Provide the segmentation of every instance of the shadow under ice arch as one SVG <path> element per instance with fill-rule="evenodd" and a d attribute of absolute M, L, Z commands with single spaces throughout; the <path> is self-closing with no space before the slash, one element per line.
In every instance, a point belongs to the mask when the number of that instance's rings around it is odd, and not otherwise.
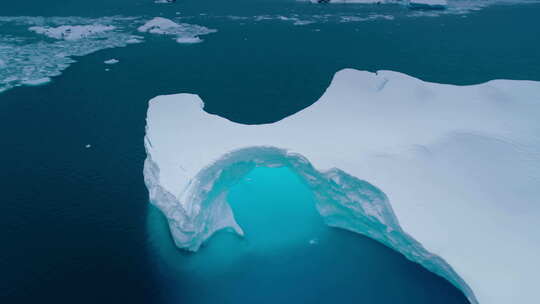
<path fill-rule="evenodd" d="M 174 241 L 179 247 L 195 250 L 218 229 L 229 227 L 242 234 L 226 201 L 226 189 L 255 166 L 287 166 L 301 177 L 316 195 L 318 211 L 328 224 L 364 234 L 383 243 L 445 278 L 462 290 L 473 304 L 536 303 L 536 276 L 540 269 L 540 235 L 535 233 L 540 215 L 540 122 L 540 82 L 528 81 L 495 80 L 473 86 L 460 86 L 430 83 L 396 72 L 382 71 L 375 73 L 346 69 L 336 73 L 331 84 L 321 98 L 310 106 L 277 122 L 259 125 L 245 125 L 205 112 L 203 102 L 197 95 L 185 94 L 158 96 L 149 102 L 145 143 L 147 157 L 144 174 L 151 201 L 167 216 Z"/>

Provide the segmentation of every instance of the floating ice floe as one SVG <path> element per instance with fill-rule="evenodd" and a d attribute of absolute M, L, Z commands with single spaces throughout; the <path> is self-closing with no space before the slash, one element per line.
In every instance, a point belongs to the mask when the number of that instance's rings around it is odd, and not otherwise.
<path fill-rule="evenodd" d="M 144 37 L 132 34 L 142 24 L 139 17 L 123 17 L 119 16 L 95 18 L 71 17 L 0 17 L 0 33 L 15 33 L 27 31 L 28 35 L 17 36 L 0 34 L 0 93 L 14 87 L 25 85 L 38 85 L 50 82 L 51 78 L 60 75 L 62 71 L 75 61 L 73 57 L 87 55 L 100 50 L 111 48 L 121 47 L 144 42 Z M 201 26 L 186 24 L 178 24 L 171 21 L 173 25 L 156 22 L 150 33 L 157 33 L 161 25 L 164 34 L 174 35 L 179 43 L 197 43 L 202 41 L 198 36 L 216 31 Z"/>
<path fill-rule="evenodd" d="M 304 110 L 276 122 L 262 125 L 245 125 L 205 112 L 202 100 L 197 95 L 181 94 L 156 97 L 149 102 L 145 143 L 147 157 L 144 167 L 144 176 L 151 202 L 166 215 L 176 246 L 194 251 L 217 230 L 231 228 L 242 236 L 241 223 L 237 223 L 227 200 L 228 189 L 253 168 L 259 166 L 287 166 L 301 177 L 314 193 L 317 209 L 328 225 L 358 232 L 379 241 L 449 281 L 462 290 L 471 302 L 488 304 L 533 303 L 537 301 L 537 276 L 540 271 L 540 235 L 537 231 L 540 212 L 540 82 L 496 80 L 477 85 L 460 86 L 429 83 L 400 73 L 385 71 L 374 73 L 348 69 L 337 72 L 330 86 L 318 101 Z"/>
<path fill-rule="evenodd" d="M 144 42 L 144 40 L 143 42 L 144 37 L 138 36 L 132 36 L 132 38 L 127 40 L 126 41 L 127 44 L 136 44 Z"/>
<path fill-rule="evenodd" d="M 32 79 L 26 80 L 21 83 L 24 85 L 33 86 L 37 86 L 45 84 L 50 82 L 51 80 L 52 79 L 48 77 L 44 77 L 42 78 L 36 79 Z"/>
<path fill-rule="evenodd" d="M 176 42 L 179 43 L 191 44 L 198 43 L 202 42 L 203 40 L 198 37 L 178 37 L 180 38 L 176 38 Z"/>
<path fill-rule="evenodd" d="M 104 61 L 105 64 L 110 65 L 116 64 L 119 63 L 119 60 L 115 59 L 111 59 Z"/>
<path fill-rule="evenodd" d="M 77 40 L 95 35 L 101 33 L 114 30 L 116 28 L 113 26 L 95 24 L 97 25 L 78 25 L 72 26 L 68 25 L 64 25 L 56 27 L 38 26 L 34 26 L 29 28 L 29 30 L 39 34 L 42 34 L 46 36 L 54 39 L 73 40 Z"/>
<path fill-rule="evenodd" d="M 308 1 L 314 3 L 344 3 L 359 4 L 363 4 L 384 3 L 391 3 L 400 2 L 400 0 L 299 0 L 302 1 Z"/>
<path fill-rule="evenodd" d="M 429 9 L 427 10 L 436 9 L 444 9 L 448 6 L 448 2 L 445 0 L 409 0 L 409 7 L 413 9 Z"/>
<path fill-rule="evenodd" d="M 103 49 L 127 46 L 131 43 L 140 42 L 140 36 L 135 36 L 130 33 L 135 30 L 137 18 L 129 17 L 104 17 L 95 19 L 78 17 L 0 17 L 0 32 L 25 32 L 29 33 L 18 37 L 0 34 L 0 60 L 4 61 L 4 66 L 0 68 L 0 92 L 20 85 L 38 85 L 50 82 L 51 77 L 60 75 L 62 71 L 75 61 L 71 56 L 83 56 Z"/>
<path fill-rule="evenodd" d="M 155 34 L 162 35 L 167 35 L 176 36 L 175 40 L 179 43 L 197 43 L 203 41 L 197 36 L 213 33 L 217 30 L 207 28 L 203 26 L 196 25 L 183 23 L 177 23 L 169 19 L 161 17 L 156 17 L 146 22 L 144 25 L 143 25 L 138 28 L 139 32 Z"/>

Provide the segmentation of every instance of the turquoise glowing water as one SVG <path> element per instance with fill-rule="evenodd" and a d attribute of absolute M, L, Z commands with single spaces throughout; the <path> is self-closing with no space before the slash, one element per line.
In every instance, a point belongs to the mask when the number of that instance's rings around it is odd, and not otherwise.
<path fill-rule="evenodd" d="M 171 244 L 165 221 L 159 212 L 151 207 L 148 227 L 155 260 L 160 269 L 179 282 L 191 279 L 198 303 L 315 303 L 328 302 L 351 303 L 442 303 L 465 303 L 462 294 L 450 285 L 418 265 L 409 262 L 401 255 L 360 235 L 326 226 L 316 210 L 314 198 L 310 190 L 293 172 L 286 168 L 256 168 L 231 189 L 228 199 L 234 211 L 236 219 L 246 233 L 243 239 L 231 233 L 223 231 L 217 234 L 196 254 L 179 253 Z M 177 293 L 173 292 L 168 296 L 179 302 L 187 301 L 193 294 L 189 292 Z"/>

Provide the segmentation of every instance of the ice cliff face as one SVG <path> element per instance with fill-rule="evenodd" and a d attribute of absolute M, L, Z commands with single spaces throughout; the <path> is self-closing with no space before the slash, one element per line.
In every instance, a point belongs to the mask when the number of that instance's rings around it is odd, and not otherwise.
<path fill-rule="evenodd" d="M 458 86 L 429 83 L 396 72 L 384 71 L 373 73 L 348 69 L 338 72 L 324 95 L 313 105 L 278 122 L 262 125 L 242 125 L 205 112 L 202 101 L 195 95 L 183 94 L 155 97 L 149 104 L 145 142 L 148 157 L 145 163 L 144 174 L 151 201 L 165 214 L 177 246 L 194 251 L 217 230 L 228 227 L 243 234 L 226 199 L 228 188 L 255 166 L 287 166 L 299 174 L 317 197 L 317 209 L 327 224 L 364 234 L 385 244 L 447 279 L 464 292 L 472 303 L 534 303 L 536 299 L 536 277 L 540 269 L 540 235 L 536 233 L 540 210 L 538 200 L 540 189 L 540 82 L 499 80 L 471 86 Z"/>

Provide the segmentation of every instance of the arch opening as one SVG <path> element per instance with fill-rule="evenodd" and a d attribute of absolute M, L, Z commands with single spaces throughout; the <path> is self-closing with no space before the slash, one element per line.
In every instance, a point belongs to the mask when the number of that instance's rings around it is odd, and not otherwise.
<path fill-rule="evenodd" d="M 233 209 L 228 199 L 230 190 L 256 168 L 262 167 L 271 168 L 284 168 L 295 173 L 313 194 L 316 209 L 327 226 L 341 228 L 367 236 L 402 254 L 408 259 L 421 265 L 428 270 L 446 279 L 463 292 L 471 303 L 477 303 L 472 291 L 459 275 L 440 257 L 427 251 L 423 246 L 402 230 L 385 194 L 376 187 L 337 168 L 322 172 L 315 169 L 308 160 L 301 155 L 290 153 L 285 150 L 273 147 L 250 147 L 228 153 L 199 172 L 179 198 L 160 188 L 159 184 L 151 179 L 159 178 L 159 170 L 153 163 L 150 157 L 145 162 L 145 181 L 149 187 L 151 200 L 167 217 L 172 236 L 177 246 L 196 252 L 204 242 L 217 232 L 225 229 L 234 231 L 242 237 L 245 232 L 236 220 Z M 153 201 L 152 197 L 160 197 Z"/>

